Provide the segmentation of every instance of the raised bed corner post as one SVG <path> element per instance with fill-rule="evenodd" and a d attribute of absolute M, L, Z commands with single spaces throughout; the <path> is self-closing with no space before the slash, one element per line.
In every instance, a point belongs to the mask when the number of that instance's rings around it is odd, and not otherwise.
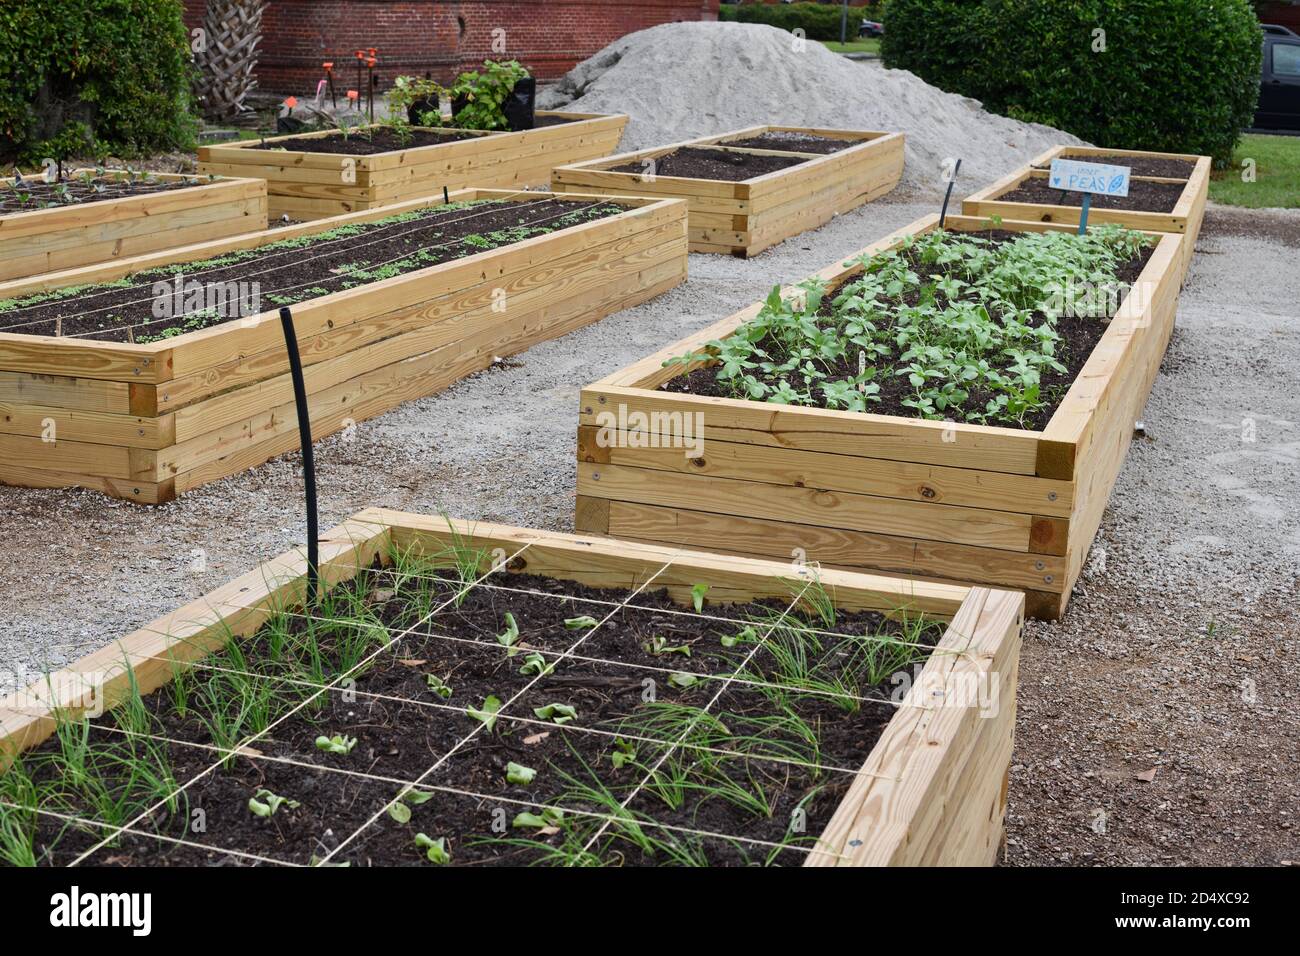
<path fill-rule="evenodd" d="M 308 543 L 307 549 L 306 606 L 315 606 L 318 588 L 319 560 L 318 507 L 313 452 L 307 395 L 301 361 L 291 309 L 283 306 L 279 312 L 290 365 L 300 437 L 304 477 Z"/>
<path fill-rule="evenodd" d="M 961 158 L 957 158 L 951 175 L 949 178 L 944 200 L 942 206 L 939 226 L 941 229 L 945 226 L 947 212 L 957 176 L 959 172 L 962 162 Z"/>

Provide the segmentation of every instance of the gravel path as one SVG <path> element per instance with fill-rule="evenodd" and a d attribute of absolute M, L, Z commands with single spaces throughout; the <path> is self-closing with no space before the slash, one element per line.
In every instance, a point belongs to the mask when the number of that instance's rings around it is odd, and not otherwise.
<path fill-rule="evenodd" d="M 1300 727 L 1292 697 L 1300 681 L 1297 570 L 1300 566 L 1300 510 L 1294 504 L 1300 441 L 1300 269 L 1300 214 L 1245 214 L 1213 209 L 1179 311 L 1179 326 L 1146 414 L 1147 438 L 1134 442 L 1089 567 L 1065 622 L 1029 626 L 1021 671 L 1021 708 L 1010 798 L 1009 863 L 1269 863 L 1300 859 L 1300 803 L 1296 785 Z M 796 279 L 936 208 L 930 203 L 882 200 L 750 260 L 692 255 L 690 284 L 590 327 L 320 443 L 317 455 L 325 527 L 370 504 L 565 530 L 572 524 L 575 412 L 579 387 L 662 345 L 729 314 L 779 282 Z M 293 455 L 150 510 L 86 492 L 0 488 L 0 530 L 11 549 L 0 583 L 0 675 L 66 663 L 302 541 L 301 488 Z"/>

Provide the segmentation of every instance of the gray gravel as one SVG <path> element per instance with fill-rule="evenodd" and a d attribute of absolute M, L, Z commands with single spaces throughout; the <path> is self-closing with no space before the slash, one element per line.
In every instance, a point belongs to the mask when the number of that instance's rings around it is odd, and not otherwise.
<path fill-rule="evenodd" d="M 1249 214 L 1212 208 L 1179 314 L 1179 326 L 1144 418 L 1149 434 L 1130 451 L 1089 568 L 1064 623 L 1029 625 L 1021 673 L 1021 707 L 1009 811 L 1008 862 L 1232 863 L 1300 860 L 1300 799 L 1297 795 L 1299 655 L 1300 509 L 1294 507 L 1300 450 L 1300 269 L 1300 214 Z M 471 378 L 319 444 L 322 520 L 329 525 L 370 504 L 568 531 L 572 525 L 575 412 L 579 387 L 754 300 L 777 282 L 794 280 L 936 208 L 930 203 L 881 200 L 748 261 L 692 255 L 690 284 Z M 292 455 L 150 510 L 87 492 L 0 488 L 0 531 L 11 548 L 0 581 L 0 671 L 58 665 L 83 654 L 302 541 L 301 488 Z"/>

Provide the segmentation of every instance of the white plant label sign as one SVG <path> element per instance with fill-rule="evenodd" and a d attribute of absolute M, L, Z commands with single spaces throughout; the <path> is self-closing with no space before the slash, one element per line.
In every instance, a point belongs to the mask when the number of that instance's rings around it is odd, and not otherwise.
<path fill-rule="evenodd" d="M 1129 194 L 1130 167 L 1126 167 L 1075 160 L 1055 159 L 1051 165 L 1049 179 L 1050 187 L 1061 190 L 1098 195 L 1125 197 Z"/>

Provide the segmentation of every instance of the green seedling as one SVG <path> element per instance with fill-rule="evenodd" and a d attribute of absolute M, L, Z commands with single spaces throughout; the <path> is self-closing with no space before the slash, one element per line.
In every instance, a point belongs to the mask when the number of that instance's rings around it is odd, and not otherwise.
<path fill-rule="evenodd" d="M 506 776 L 509 783 L 520 785 L 527 785 L 533 782 L 537 774 L 536 770 L 514 762 L 508 762 Z"/>
<path fill-rule="evenodd" d="M 616 738 L 613 751 L 611 755 L 611 762 L 615 769 L 620 769 L 626 765 L 635 763 L 637 752 L 635 746 L 631 743 L 620 738 Z"/>
<path fill-rule="evenodd" d="M 558 725 L 563 725 L 577 719 L 577 710 L 572 705 L 553 703 L 533 709 L 535 716 L 542 720 L 548 720 Z"/>
<path fill-rule="evenodd" d="M 315 745 L 317 749 L 333 754 L 344 755 L 350 754 L 358 742 L 356 738 L 343 735 L 335 735 L 331 737 L 321 735 L 316 738 Z"/>
<path fill-rule="evenodd" d="M 729 636 L 725 635 L 720 638 L 721 645 L 725 648 L 733 648 L 742 643 L 751 644 L 758 641 L 758 634 L 754 626 L 748 625 L 737 634 Z"/>
<path fill-rule="evenodd" d="M 585 615 L 577 617 L 565 619 L 564 623 L 566 628 L 571 630 L 595 628 L 599 623 L 595 618 Z"/>
<path fill-rule="evenodd" d="M 435 840 L 423 833 L 417 833 L 414 841 L 417 848 L 424 850 L 427 859 L 432 863 L 442 865 L 450 863 L 452 857 L 446 847 L 446 838 L 442 837 Z"/>
<path fill-rule="evenodd" d="M 536 829 L 541 830 L 555 828 L 564 822 L 565 812 L 559 808 L 547 807 L 539 814 L 526 811 L 517 814 L 512 823 L 512 827 L 520 829 Z"/>
<path fill-rule="evenodd" d="M 453 693 L 451 686 L 446 683 L 442 678 L 434 674 L 428 674 L 426 677 L 426 683 L 429 689 L 442 699 L 447 699 L 451 697 Z"/>
<path fill-rule="evenodd" d="M 542 654 L 535 652 L 531 652 L 526 657 L 518 672 L 523 675 L 544 676 L 549 674 L 554 670 L 555 664 L 547 662 Z"/>
<path fill-rule="evenodd" d="M 700 679 L 697 675 L 686 672 L 673 672 L 668 679 L 669 685 L 680 689 L 687 689 L 698 683 Z"/>
<path fill-rule="evenodd" d="M 701 613 L 703 609 L 704 599 L 706 594 L 709 589 L 709 585 L 701 583 L 693 586 L 691 592 L 692 601 L 694 608 L 697 613 Z"/>
<path fill-rule="evenodd" d="M 667 639 L 660 636 L 656 636 L 642 645 L 646 652 L 656 656 L 674 654 L 678 654 L 688 657 L 692 656 L 690 646 L 685 644 L 673 646 L 669 646 Z"/>
<path fill-rule="evenodd" d="M 282 806 L 292 809 L 297 809 L 300 805 L 299 801 L 277 795 L 265 788 L 258 788 L 255 796 L 249 799 L 248 808 L 254 815 L 264 819 L 275 815 Z"/>
<path fill-rule="evenodd" d="M 502 703 L 495 695 L 488 695 L 479 709 L 467 708 L 466 712 L 468 716 L 482 723 L 489 732 L 494 729 Z"/>
<path fill-rule="evenodd" d="M 508 656 L 514 656 L 519 650 L 514 646 L 519 641 L 520 633 L 516 620 L 511 612 L 506 612 L 504 616 L 507 626 L 506 631 L 496 636 L 496 640 L 508 649 Z"/>
<path fill-rule="evenodd" d="M 427 802 L 434 796 L 430 791 L 406 790 L 400 794 L 396 800 L 388 807 L 388 813 L 391 818 L 400 824 L 407 824 L 411 818 L 411 806 L 417 806 Z"/>

